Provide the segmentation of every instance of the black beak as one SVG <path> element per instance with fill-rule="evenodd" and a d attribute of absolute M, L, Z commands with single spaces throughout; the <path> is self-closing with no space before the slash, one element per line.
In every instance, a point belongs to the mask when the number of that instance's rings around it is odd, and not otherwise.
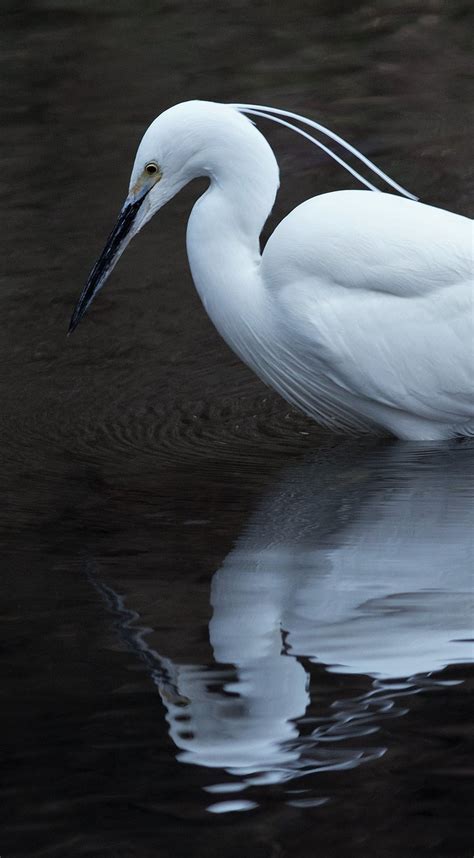
<path fill-rule="evenodd" d="M 91 272 L 72 315 L 68 330 L 68 335 L 73 332 L 81 320 L 95 296 L 104 284 L 131 238 L 130 232 L 143 201 L 144 193 L 134 202 L 126 202 L 122 209 L 117 222 L 107 241 L 106 246 Z"/>

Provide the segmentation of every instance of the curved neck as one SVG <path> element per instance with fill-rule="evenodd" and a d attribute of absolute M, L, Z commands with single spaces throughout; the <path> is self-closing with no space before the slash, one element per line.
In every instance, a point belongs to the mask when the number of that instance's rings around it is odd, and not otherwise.
<path fill-rule="evenodd" d="M 239 160 L 218 169 L 210 167 L 208 171 L 211 181 L 209 188 L 194 206 L 188 223 L 187 236 L 188 257 L 194 282 L 206 310 L 221 334 L 236 352 L 248 362 L 252 362 L 250 348 L 258 337 L 259 321 L 265 311 L 266 297 L 260 271 L 261 259 L 259 241 L 260 232 L 271 210 L 278 186 L 278 174 L 274 157 L 267 143 L 265 148 L 259 150 L 260 157 L 249 158 L 245 164 L 241 152 Z"/>

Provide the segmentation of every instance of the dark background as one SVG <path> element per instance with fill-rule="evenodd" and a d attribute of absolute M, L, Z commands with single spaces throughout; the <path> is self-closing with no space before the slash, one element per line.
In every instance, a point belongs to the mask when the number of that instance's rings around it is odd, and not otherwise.
<path fill-rule="evenodd" d="M 184 243 L 187 214 L 202 185 L 190 186 L 137 237 L 73 338 L 65 337 L 71 311 L 124 199 L 136 146 L 149 122 L 166 107 L 189 98 L 270 104 L 308 114 L 339 132 L 425 202 L 472 215 L 472 144 L 470 128 L 471 4 L 462 0 L 358 3 L 339 0 L 260 2 L 56 0 L 19 1 L 1 5 L 2 146 L 0 175 L 3 217 L 0 356 L 3 513 L 0 520 L 4 657 L 2 664 L 5 823 L 0 855 L 45 856 L 266 856 L 470 856 L 465 779 L 466 690 L 415 700 L 410 715 L 394 725 L 390 758 L 339 781 L 339 799 L 323 816 L 281 806 L 278 795 L 269 795 L 261 815 L 209 819 L 197 794 L 204 776 L 196 768 L 177 765 L 155 691 L 116 637 L 114 629 L 87 576 L 88 563 L 98 563 L 103 576 L 129 593 L 135 609 L 147 613 L 169 658 L 207 661 L 208 581 L 232 545 L 264 487 L 285 463 L 331 441 L 261 384 L 227 349 L 207 318 L 190 281 Z M 303 198 L 355 183 L 311 146 L 281 130 L 263 125 L 281 165 L 282 186 L 269 228 Z"/>

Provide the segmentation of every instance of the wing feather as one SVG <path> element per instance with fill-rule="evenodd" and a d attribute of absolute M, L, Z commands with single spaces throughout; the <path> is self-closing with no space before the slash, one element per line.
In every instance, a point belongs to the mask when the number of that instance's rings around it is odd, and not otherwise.
<path fill-rule="evenodd" d="M 357 397 L 433 421 L 454 424 L 473 420 L 474 337 L 472 273 L 472 221 L 461 216 L 386 194 L 356 191 L 330 193 L 303 203 L 279 225 L 267 243 L 262 260 L 262 272 L 267 289 L 272 290 L 277 311 L 279 334 L 293 349 L 295 361 L 303 365 L 306 386 L 312 386 L 317 397 L 318 375 L 332 381 L 336 390 L 346 392 L 349 401 Z"/>

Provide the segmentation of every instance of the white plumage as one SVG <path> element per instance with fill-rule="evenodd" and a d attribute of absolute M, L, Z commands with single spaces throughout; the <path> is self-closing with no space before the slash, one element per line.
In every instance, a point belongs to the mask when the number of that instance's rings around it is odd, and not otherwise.
<path fill-rule="evenodd" d="M 301 204 L 279 224 L 260 255 L 259 235 L 272 207 L 278 187 L 278 167 L 270 145 L 250 121 L 234 106 L 195 101 L 177 105 L 160 115 L 147 130 L 137 152 L 127 200 L 118 223 L 83 292 L 70 325 L 75 327 L 132 236 L 192 178 L 205 175 L 211 180 L 208 190 L 195 204 L 188 225 L 187 248 L 193 278 L 206 309 L 225 340 L 259 376 L 292 403 L 323 424 L 353 431 L 385 429 L 401 438 L 430 440 L 474 433 L 474 332 L 472 282 L 472 222 L 464 217 L 397 196 L 367 191 L 343 191 L 320 195 Z"/>
<path fill-rule="evenodd" d="M 365 191 L 346 191 L 322 195 L 299 206 L 276 229 L 262 255 L 262 277 L 274 295 L 282 328 L 291 340 L 292 331 L 300 332 L 294 347 L 311 398 L 305 410 L 319 418 L 331 420 L 329 405 L 325 415 L 318 410 L 324 406 L 324 394 L 318 397 L 319 383 L 324 380 L 337 400 L 402 438 L 436 439 L 467 430 L 474 415 L 472 392 L 474 346 L 473 342 L 472 279 L 468 253 L 471 228 L 469 220 L 432 207 L 390 195 Z"/>

